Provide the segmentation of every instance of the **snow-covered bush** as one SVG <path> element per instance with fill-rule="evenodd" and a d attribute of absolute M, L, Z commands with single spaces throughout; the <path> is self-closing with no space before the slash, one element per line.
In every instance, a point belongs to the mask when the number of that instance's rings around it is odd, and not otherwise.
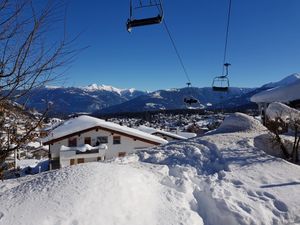
<path fill-rule="evenodd" d="M 277 143 L 279 143 L 282 150 L 284 154 L 285 158 L 295 163 L 299 163 L 299 155 L 300 133 L 300 111 L 292 108 L 284 104 L 277 102 L 275 102 L 270 104 L 266 111 L 267 121 L 267 126 L 275 135 L 275 139 Z M 293 136 L 293 140 L 292 149 L 290 150 L 287 145 L 284 141 L 281 134 L 286 133 Z"/>

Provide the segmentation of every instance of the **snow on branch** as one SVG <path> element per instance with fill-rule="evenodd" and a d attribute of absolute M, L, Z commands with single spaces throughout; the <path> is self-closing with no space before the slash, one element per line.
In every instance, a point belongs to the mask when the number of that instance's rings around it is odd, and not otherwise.
<path fill-rule="evenodd" d="M 294 109 L 282 103 L 276 102 L 274 102 L 269 105 L 266 111 L 266 114 L 269 120 L 274 120 L 279 117 L 285 122 L 287 123 L 292 121 L 296 121 L 300 122 L 300 111 L 296 109 Z"/>

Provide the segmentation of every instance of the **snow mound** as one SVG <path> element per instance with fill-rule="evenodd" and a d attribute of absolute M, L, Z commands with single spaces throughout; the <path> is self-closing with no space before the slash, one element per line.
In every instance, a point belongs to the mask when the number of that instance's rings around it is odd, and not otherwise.
<path fill-rule="evenodd" d="M 179 143 L 175 143 L 153 149 L 149 149 L 141 151 L 137 153 L 141 161 L 154 164 L 167 165 L 175 168 L 179 166 L 183 166 L 194 169 L 196 173 L 204 175 L 213 174 L 218 172 L 222 170 L 228 170 L 227 166 L 226 164 L 217 150 L 206 147 L 207 143 L 199 141 L 200 140 L 194 141 L 184 141 Z"/>
<path fill-rule="evenodd" d="M 224 130 L 225 132 L 216 132 L 187 141 L 183 141 L 141 151 L 138 155 L 141 161 L 169 167 L 169 178 L 163 183 L 181 192 L 190 200 L 190 207 L 200 215 L 206 225 L 226 224 L 235 225 L 262 224 L 300 224 L 300 219 L 299 215 L 300 209 L 299 203 L 300 199 L 300 167 L 289 163 L 281 159 L 273 157 L 265 153 L 266 148 L 272 148 L 267 130 L 253 118 L 240 113 L 236 113 L 228 117 L 219 130 Z"/>
<path fill-rule="evenodd" d="M 221 133 L 240 132 L 250 132 L 250 131 L 254 132 L 265 131 L 266 129 L 259 121 L 252 117 L 242 113 L 235 113 L 225 118 L 225 119 L 218 129 L 216 131 L 217 133 Z"/>
<path fill-rule="evenodd" d="M 20 181 L 20 184 L 7 190 L 0 195 L 0 225 L 52 225 L 56 224 L 65 225 L 128 225 L 158 225 L 181 224 L 201 225 L 203 222 L 200 216 L 196 213 L 190 210 L 189 203 L 181 194 L 170 188 L 162 184 L 168 169 L 160 166 L 156 169 L 150 166 L 138 164 L 130 165 L 114 163 L 107 164 L 99 163 L 88 163 L 42 174 L 35 176 L 30 180 Z"/>

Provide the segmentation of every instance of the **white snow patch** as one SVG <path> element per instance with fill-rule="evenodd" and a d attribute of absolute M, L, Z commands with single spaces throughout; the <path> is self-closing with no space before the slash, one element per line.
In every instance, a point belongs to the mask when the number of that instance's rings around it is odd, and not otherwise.
<path fill-rule="evenodd" d="M 155 91 L 157 92 L 152 93 L 152 97 L 155 98 L 159 99 L 163 99 L 162 95 L 161 97 L 161 92 L 159 91 Z"/>
<path fill-rule="evenodd" d="M 102 85 L 92 84 L 85 87 L 82 87 L 83 90 L 91 92 L 96 91 L 105 91 L 112 92 L 116 93 L 120 95 L 127 93 L 133 94 L 132 93 L 137 89 L 132 88 L 126 89 L 122 89 L 107 85 Z"/>
<path fill-rule="evenodd" d="M 60 149 L 62 151 L 75 151 L 73 150 L 83 152 L 95 150 L 99 150 L 99 149 L 103 150 L 107 150 L 108 148 L 106 144 L 102 144 L 98 146 L 96 146 L 94 147 L 88 144 L 83 144 L 85 145 L 74 147 L 70 147 L 62 145 Z"/>

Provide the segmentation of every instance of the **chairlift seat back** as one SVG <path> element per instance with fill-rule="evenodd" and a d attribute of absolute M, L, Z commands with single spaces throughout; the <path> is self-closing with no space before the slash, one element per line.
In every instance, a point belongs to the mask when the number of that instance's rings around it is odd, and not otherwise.
<path fill-rule="evenodd" d="M 132 20 L 128 19 L 127 24 L 127 28 L 128 32 L 131 32 L 132 28 L 135 27 L 150 25 L 158 24 L 162 22 L 163 17 L 161 15 L 157 15 L 159 16 L 148 18 L 140 19 L 136 19 Z"/>
<path fill-rule="evenodd" d="M 213 81 L 212 87 L 213 91 L 220 92 L 227 92 L 229 89 L 229 80 L 227 76 L 228 75 L 223 75 L 221 76 L 215 77 Z"/>
<path fill-rule="evenodd" d="M 220 92 L 228 92 L 229 88 L 230 87 L 223 87 L 213 86 L 213 91 Z"/>

